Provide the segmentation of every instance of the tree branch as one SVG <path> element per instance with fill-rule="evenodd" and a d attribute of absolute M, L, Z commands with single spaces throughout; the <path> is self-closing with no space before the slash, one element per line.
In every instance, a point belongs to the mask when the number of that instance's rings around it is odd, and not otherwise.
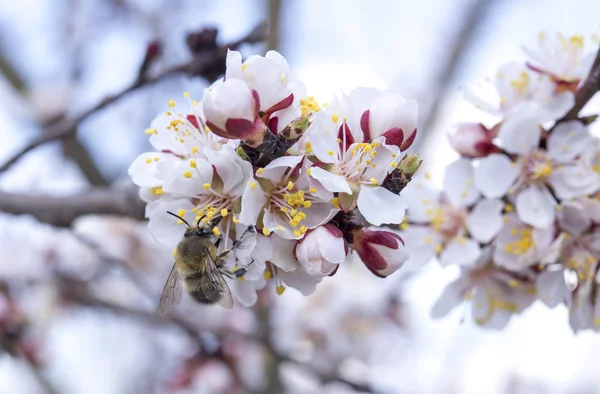
<path fill-rule="evenodd" d="M 596 57 L 589 74 L 584 83 L 577 91 L 575 97 L 575 103 L 572 109 L 562 118 L 555 123 L 557 124 L 571 120 L 575 120 L 579 118 L 579 113 L 582 109 L 589 101 L 600 89 L 600 46 L 599 48 Z"/>
<path fill-rule="evenodd" d="M 144 219 L 145 204 L 139 197 L 136 190 L 132 188 L 96 188 L 80 193 L 67 196 L 56 196 L 17 194 L 0 191 L 0 211 L 18 215 L 28 214 L 33 216 L 39 221 L 59 227 L 69 227 L 78 216 L 89 214 L 98 214 L 127 216 L 142 220 Z"/>
<path fill-rule="evenodd" d="M 194 56 L 189 62 L 166 69 L 154 76 L 140 76 L 126 88 L 115 94 L 108 96 L 92 107 L 71 119 L 63 119 L 54 124 L 48 126 L 45 133 L 27 144 L 0 167 L 0 173 L 6 171 L 24 155 L 38 146 L 74 135 L 77 131 L 77 125 L 93 114 L 115 102 L 132 92 L 140 88 L 154 84 L 166 78 L 176 74 L 185 74 L 213 79 L 224 73 L 227 49 L 237 49 L 242 43 L 254 43 L 262 41 L 265 36 L 266 25 L 262 24 L 251 31 L 248 35 L 241 39 L 223 46 L 211 46 L 209 42 L 207 47 L 194 52 Z M 204 29 L 200 34 L 211 29 Z"/>

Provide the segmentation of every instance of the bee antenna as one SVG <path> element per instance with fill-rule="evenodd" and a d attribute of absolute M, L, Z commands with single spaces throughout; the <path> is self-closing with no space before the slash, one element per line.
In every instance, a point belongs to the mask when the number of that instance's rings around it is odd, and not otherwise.
<path fill-rule="evenodd" d="M 204 217 L 206 215 L 201 216 L 200 218 L 198 218 L 197 222 L 196 227 L 199 227 L 201 221 Z"/>
<path fill-rule="evenodd" d="M 167 211 L 167 213 L 179 219 L 183 222 L 189 227 L 191 227 L 187 221 L 182 217 L 173 213 L 174 212 Z"/>

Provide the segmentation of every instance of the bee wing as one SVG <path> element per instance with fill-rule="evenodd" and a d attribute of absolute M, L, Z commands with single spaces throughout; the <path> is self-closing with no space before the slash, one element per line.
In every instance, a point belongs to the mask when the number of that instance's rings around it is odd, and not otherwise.
<path fill-rule="evenodd" d="M 208 263 L 206 273 L 213 287 L 218 290 L 221 295 L 221 297 L 218 302 L 218 304 L 225 308 L 229 309 L 233 307 L 233 300 L 230 289 L 216 265 L 211 259 L 209 254 L 207 254 L 207 259 Z"/>
<path fill-rule="evenodd" d="M 241 236 L 239 240 L 234 241 L 232 247 L 232 251 L 234 251 L 238 259 L 242 259 L 248 257 L 257 244 L 257 234 L 254 226 L 249 226 L 244 232 Z"/>
<path fill-rule="evenodd" d="M 172 269 L 166 282 L 161 295 L 159 306 L 159 314 L 163 315 L 173 306 L 177 304 L 181 301 L 182 295 L 182 283 L 181 278 L 176 268 L 176 265 L 174 264 Z"/>

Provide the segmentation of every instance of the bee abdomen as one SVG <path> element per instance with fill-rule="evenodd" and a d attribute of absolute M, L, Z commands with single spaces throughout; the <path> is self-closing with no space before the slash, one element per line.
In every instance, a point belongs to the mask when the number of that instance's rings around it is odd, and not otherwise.
<path fill-rule="evenodd" d="M 221 290 L 213 285 L 207 276 L 201 275 L 190 275 L 185 278 L 185 284 L 188 292 L 195 301 L 204 304 L 213 304 L 219 301 L 222 296 Z"/>

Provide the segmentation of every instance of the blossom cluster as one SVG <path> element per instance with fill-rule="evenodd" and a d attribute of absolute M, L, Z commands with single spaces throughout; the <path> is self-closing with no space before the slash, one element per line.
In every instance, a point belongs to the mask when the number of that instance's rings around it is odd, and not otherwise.
<path fill-rule="evenodd" d="M 228 51 L 225 76 L 205 90 L 202 101 L 194 101 L 185 93 L 191 105 L 187 112 L 181 113 L 172 99 L 169 108 L 155 119 L 146 133 L 156 151 L 141 154 L 130 167 L 129 174 L 147 203 L 146 214 L 149 220 L 149 230 L 159 242 L 173 248 L 181 241 L 186 227 L 184 222 L 210 225 L 222 251 L 231 247 L 250 225 L 256 229 L 257 237 L 250 251 L 236 254 L 227 268 L 233 271 L 243 266 L 246 275 L 228 281 L 234 297 L 243 305 L 253 305 L 257 299 L 257 292 L 271 282 L 279 295 L 289 286 L 308 296 L 325 277 L 333 275 L 351 253 L 356 253 L 369 270 L 383 278 L 399 268 L 408 258 L 403 241 L 396 232 L 379 228 L 382 224 L 400 224 L 404 218 L 406 205 L 400 193 L 420 166 L 418 156 L 402 153 L 415 141 L 418 104 L 393 92 L 362 88 L 338 96 L 326 105 L 307 95 L 303 84 L 291 76 L 288 63 L 278 52 L 270 51 L 264 57 L 255 55 L 243 62 L 240 52 Z M 184 220 L 173 218 L 166 211 L 174 212 Z"/>
<path fill-rule="evenodd" d="M 442 192 L 435 190 L 428 179 L 416 179 L 403 191 L 409 205 L 407 219 L 401 226 L 411 257 L 423 263 L 437 255 L 442 265 L 457 264 L 461 269 L 461 275 L 445 289 L 433 312 L 433 316 L 443 316 L 466 299 L 472 300 L 472 316 L 479 325 L 502 328 L 512 315 L 521 312 L 538 299 L 551 307 L 565 303 L 570 313 L 570 324 L 574 330 L 600 328 L 600 295 L 597 276 L 600 253 L 600 233 L 596 224 L 600 222 L 600 140 L 590 132 L 595 117 L 569 119 L 564 116 L 575 106 L 575 93 L 590 72 L 596 52 L 584 50 L 584 37 L 543 34 L 539 35 L 539 48 L 525 50 L 530 59 L 526 62 L 505 64 L 488 83 L 465 90 L 466 99 L 495 118 L 492 124 L 460 123 L 449 135 L 451 145 L 462 157 L 447 168 Z"/>

